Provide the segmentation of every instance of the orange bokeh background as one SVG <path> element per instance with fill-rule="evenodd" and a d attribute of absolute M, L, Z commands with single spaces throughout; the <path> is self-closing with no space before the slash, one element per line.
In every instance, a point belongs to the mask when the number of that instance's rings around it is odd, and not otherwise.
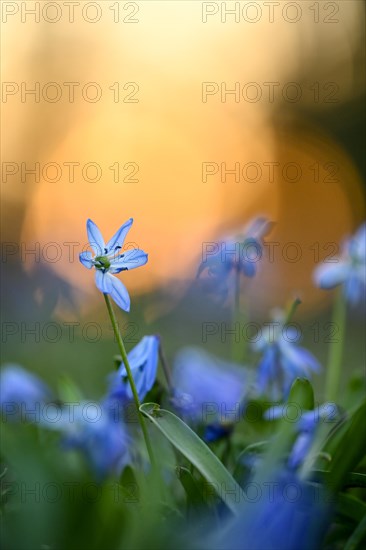
<path fill-rule="evenodd" d="M 319 243 L 320 259 L 327 255 L 326 243 L 336 243 L 359 224 L 364 215 L 360 177 L 346 151 L 315 122 L 317 113 L 333 109 L 334 105 L 314 100 L 311 83 L 319 81 L 338 81 L 338 106 L 357 94 L 358 72 L 353 69 L 361 38 L 361 3 L 349 2 L 342 9 L 338 25 L 314 24 L 308 13 L 294 26 L 280 18 L 273 23 L 263 19 L 254 25 L 217 19 L 202 23 L 201 3 L 142 2 L 139 24 L 118 26 L 106 18 L 92 27 L 84 21 L 61 24 L 51 30 L 47 23 L 29 24 L 24 43 L 17 40 L 23 24 L 10 20 L 3 38 L 10 55 L 4 70 L 5 81 L 48 82 L 98 82 L 104 91 L 101 100 L 92 104 L 77 96 L 75 102 L 40 103 L 11 96 L 4 105 L 4 121 L 10 131 L 3 149 L 3 159 L 18 163 L 57 163 L 63 168 L 65 162 L 98 163 L 103 174 L 98 182 L 84 181 L 79 167 L 74 182 L 68 181 L 68 169 L 63 169 L 61 179 L 54 183 L 41 178 L 38 184 L 30 176 L 24 184 L 17 174 L 3 186 L 5 200 L 15 209 L 22 205 L 21 240 L 27 244 L 57 242 L 64 248 L 61 259 L 48 266 L 77 288 L 89 292 L 89 302 L 80 297 L 86 307 L 95 296 L 93 280 L 78 262 L 76 253 L 71 262 L 62 243 L 71 242 L 86 243 L 85 220 L 92 217 L 107 238 L 131 215 L 136 220 L 128 239 L 150 253 L 148 266 L 125 275 L 126 286 L 135 293 L 161 288 L 173 279 L 188 280 L 194 276 L 201 256 L 202 244 L 219 238 L 222 232 L 237 230 L 255 215 L 264 215 L 277 223 L 268 239 L 280 243 L 274 263 L 265 260 L 256 283 L 247 282 L 250 299 L 259 311 L 281 304 L 294 292 L 303 296 L 307 309 L 322 305 L 326 297 L 312 284 L 311 273 L 315 265 L 313 243 Z M 299 82 L 304 92 L 301 105 L 284 100 L 280 93 L 272 103 L 264 98 L 256 102 L 215 94 L 202 101 L 202 82 L 226 83 L 228 89 L 237 83 L 258 82 L 278 82 L 280 92 L 286 82 Z M 202 165 L 206 161 L 231 167 L 256 162 L 263 171 L 259 181 L 236 181 L 233 175 L 222 181 L 219 173 L 202 181 Z M 138 82 L 138 103 L 113 102 L 113 83 Z M 111 167 L 115 162 L 138 164 L 138 182 L 114 182 Z M 301 247 L 302 258 L 293 263 L 282 256 L 283 246 L 294 241 Z M 301 177 L 294 183 L 283 176 L 282 167 L 292 162 L 301 166 Z M 275 162 L 280 168 L 271 182 L 265 164 Z M 336 180 L 328 181 L 327 163 L 337 164 Z M 9 220 L 7 239 L 18 220 Z M 33 270 L 31 258 L 24 267 Z M 313 122 L 307 113 L 316 113 Z M 313 165 L 320 167 L 317 177 Z"/>

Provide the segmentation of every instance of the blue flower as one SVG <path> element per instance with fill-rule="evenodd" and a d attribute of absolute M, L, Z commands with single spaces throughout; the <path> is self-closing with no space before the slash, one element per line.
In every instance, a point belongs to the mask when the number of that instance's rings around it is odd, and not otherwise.
<path fill-rule="evenodd" d="M 294 423 L 294 427 L 298 435 L 290 455 L 288 462 L 288 467 L 295 470 L 305 459 L 312 445 L 317 426 L 322 422 L 336 422 L 339 417 L 339 413 L 338 409 L 334 403 L 326 403 L 313 410 L 303 412 L 298 420 Z M 285 416 L 286 405 L 277 405 L 266 410 L 264 417 L 269 420 L 277 419 Z"/>
<path fill-rule="evenodd" d="M 343 285 L 343 292 L 346 299 L 350 304 L 355 305 L 364 295 L 366 284 L 366 222 L 358 230 L 354 236 L 348 239 L 343 243 L 341 256 L 330 263 L 324 263 L 317 267 L 314 273 L 314 279 L 317 285 L 323 289 L 331 289 L 341 284 Z"/>
<path fill-rule="evenodd" d="M 130 459 L 129 452 L 129 437 L 124 423 L 101 403 L 84 401 L 80 403 L 64 404 L 56 421 L 44 423 L 44 427 L 61 432 L 61 445 L 64 450 L 76 450 L 82 454 L 98 481 L 102 481 L 110 475 L 118 476 Z"/>
<path fill-rule="evenodd" d="M 39 421 L 42 405 L 51 399 L 51 390 L 37 376 L 28 372 L 17 364 L 7 364 L 0 373 L 0 398 L 1 410 L 6 420 L 26 420 Z"/>
<path fill-rule="evenodd" d="M 223 361 L 199 349 L 191 347 L 182 349 L 177 356 L 174 363 L 172 380 L 173 390 L 173 396 L 172 401 L 175 407 L 185 419 L 196 425 L 206 426 L 205 437 L 207 441 L 212 441 L 228 433 L 235 422 L 239 421 L 243 411 L 243 407 L 249 388 L 247 370 L 243 367 Z"/>
<path fill-rule="evenodd" d="M 257 383 L 257 389 L 260 394 L 267 393 L 273 400 L 277 400 L 287 396 L 293 382 L 297 377 L 302 378 L 309 378 L 312 371 L 317 372 L 321 369 L 320 365 L 313 355 L 304 348 L 297 345 L 298 335 L 296 329 L 285 325 L 283 318 L 279 317 L 272 324 L 262 327 L 260 337 L 252 346 L 255 351 L 260 351 L 262 356 L 258 366 Z"/>
<path fill-rule="evenodd" d="M 115 277 L 113 275 L 125 270 L 133 269 L 141 266 L 147 263 L 148 257 L 144 251 L 139 249 L 131 249 L 124 252 L 120 253 L 127 234 L 133 222 L 132 218 L 120 227 L 120 228 L 106 245 L 100 231 L 94 222 L 90 218 L 87 222 L 87 232 L 90 246 L 95 254 L 90 251 L 82 252 L 79 256 L 80 262 L 89 269 L 96 267 L 95 280 L 97 288 L 104 294 L 110 294 L 113 299 L 122 310 L 130 311 L 130 297 L 123 283 Z"/>
<path fill-rule="evenodd" d="M 151 389 L 156 379 L 159 353 L 159 348 L 160 342 L 158 336 L 146 336 L 128 353 L 128 359 L 140 401 L 142 401 L 146 395 Z M 132 390 L 128 381 L 126 368 L 122 362 L 117 372 L 112 374 L 110 378 L 109 398 L 112 400 L 116 398 L 124 402 L 134 399 L 133 398 Z"/>
<path fill-rule="evenodd" d="M 219 439 L 224 438 L 230 435 L 232 431 L 232 425 L 228 425 L 226 426 L 218 424 L 209 424 L 205 429 L 203 436 L 204 441 L 210 443 Z"/>
<path fill-rule="evenodd" d="M 231 272 L 235 270 L 248 277 L 253 277 L 257 271 L 257 265 L 263 254 L 263 236 L 270 231 L 272 225 L 266 218 L 257 218 L 244 227 L 240 234 L 233 236 L 229 236 L 217 243 L 208 243 L 212 245 L 212 249 L 205 251 L 207 256 L 199 266 L 197 277 L 207 268 L 209 275 L 215 277 L 219 280 L 226 279 Z"/>
<path fill-rule="evenodd" d="M 329 502 L 329 497 L 321 485 L 314 485 L 299 478 L 294 472 L 285 469 L 280 471 L 270 473 L 266 479 L 258 479 L 248 485 L 248 497 L 244 494 L 242 506 L 238 516 L 228 522 L 227 526 L 213 533 L 213 538 L 204 546 L 219 550 L 306 550 L 322 547 L 322 541 L 330 525 L 332 514 L 332 508 Z"/>

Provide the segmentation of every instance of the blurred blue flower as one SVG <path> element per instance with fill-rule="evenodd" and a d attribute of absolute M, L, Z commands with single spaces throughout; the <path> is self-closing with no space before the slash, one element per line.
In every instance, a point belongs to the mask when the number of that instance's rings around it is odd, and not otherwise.
<path fill-rule="evenodd" d="M 101 403 L 88 401 L 83 401 L 78 403 L 64 404 L 60 410 L 60 414 L 52 421 L 45 419 L 43 426 L 49 429 L 61 432 L 61 445 L 64 450 L 75 450 L 81 452 L 98 481 L 102 481 L 110 475 L 119 475 L 124 467 L 130 460 L 129 451 L 129 436 L 125 425 L 120 419 Z"/>
<path fill-rule="evenodd" d="M 263 237 L 269 232 L 272 227 L 272 223 L 265 218 L 256 218 L 244 227 L 240 234 L 236 235 L 232 235 L 215 243 L 206 243 L 212 246 L 206 252 L 206 256 L 200 264 L 197 275 L 199 277 L 204 270 L 208 269 L 208 275 L 215 278 L 218 284 L 226 286 L 222 289 L 222 293 L 227 293 L 227 287 L 225 282 L 230 273 L 235 270 L 240 273 L 248 277 L 253 277 L 257 271 L 257 265 L 263 254 Z"/>
<path fill-rule="evenodd" d="M 141 341 L 128 353 L 128 358 L 140 402 L 144 399 L 146 395 L 152 388 L 156 378 L 159 355 L 159 348 L 160 342 L 157 336 L 144 336 Z M 133 400 L 133 394 L 127 376 L 126 369 L 122 361 L 118 371 L 109 376 L 110 383 L 108 395 L 109 399 L 113 399 L 117 398 L 123 402 Z"/>
<path fill-rule="evenodd" d="M 339 411 L 337 407 L 334 403 L 326 403 L 312 410 L 303 412 L 298 420 L 294 423 L 294 427 L 298 435 L 290 455 L 288 462 L 288 467 L 295 470 L 305 459 L 312 445 L 317 426 L 322 422 L 327 423 L 333 423 L 337 421 L 339 417 Z M 269 420 L 272 420 L 284 417 L 287 405 L 277 405 L 270 408 L 266 411 L 264 417 Z"/>
<path fill-rule="evenodd" d="M 314 485 L 299 478 L 295 473 L 286 469 L 268 475 L 266 479 L 258 479 L 250 484 L 256 488 L 255 499 L 251 496 L 244 498 L 240 514 L 228 523 L 224 530 L 221 526 L 220 531 L 213 533 L 213 540 L 206 546 L 219 550 L 306 550 L 320 548 L 323 539 L 330 525 L 331 515 L 331 506 L 329 502 L 329 497 L 321 485 Z"/>
<path fill-rule="evenodd" d="M 27 371 L 17 364 L 8 364 L 1 370 L 0 377 L 0 397 L 1 411 L 6 420 L 20 420 L 25 421 L 29 420 L 35 422 L 39 421 L 41 410 L 41 406 L 52 398 L 52 394 L 48 386 L 35 375 Z"/>
<path fill-rule="evenodd" d="M 113 299 L 122 310 L 130 311 L 130 297 L 123 283 L 115 277 L 113 275 L 125 270 L 130 270 L 141 266 L 147 263 L 148 257 L 146 253 L 139 249 L 133 249 L 120 253 L 127 234 L 133 222 L 132 218 L 125 222 L 106 245 L 99 229 L 93 221 L 89 219 L 87 222 L 87 232 L 90 246 L 94 253 L 87 251 L 80 253 L 79 258 L 81 263 L 89 269 L 96 267 L 95 280 L 97 288 L 104 294 L 110 294 Z"/>
<path fill-rule="evenodd" d="M 355 305 L 364 295 L 366 284 L 366 222 L 358 230 L 355 235 L 348 239 L 343 243 L 341 256 L 332 262 L 324 263 L 317 267 L 314 273 L 314 279 L 316 284 L 323 289 L 331 289 L 343 283 L 343 292 L 346 299 L 350 304 Z"/>
<path fill-rule="evenodd" d="M 232 430 L 232 425 L 230 424 L 225 426 L 218 424 L 209 424 L 205 429 L 203 435 L 204 440 L 209 443 L 225 437 L 231 434 Z"/>
<path fill-rule="evenodd" d="M 261 352 L 262 356 L 258 365 L 257 378 L 257 391 L 261 394 L 266 394 L 274 400 L 278 400 L 287 396 L 292 384 L 297 377 L 302 378 L 310 378 L 311 371 L 319 372 L 321 368 L 315 357 L 306 349 L 297 345 L 299 337 L 297 330 L 284 322 L 284 317 L 282 313 L 275 318 L 274 322 L 261 328 L 260 335 L 258 339 L 252 346 L 255 351 Z"/>
<path fill-rule="evenodd" d="M 249 390 L 249 377 L 245 367 L 223 361 L 197 348 L 188 348 L 181 349 L 174 362 L 172 379 L 173 393 L 172 402 L 174 406 L 185 419 L 193 424 L 205 426 L 206 430 L 204 436 L 207 441 L 212 441 L 229 433 L 234 423 L 239 421 L 242 415 L 244 403 Z"/>

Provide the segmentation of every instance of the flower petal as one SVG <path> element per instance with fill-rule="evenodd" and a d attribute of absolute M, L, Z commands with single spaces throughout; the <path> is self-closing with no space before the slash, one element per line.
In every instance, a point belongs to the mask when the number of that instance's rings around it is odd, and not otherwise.
<path fill-rule="evenodd" d="M 141 266 L 146 264 L 148 260 L 148 256 L 143 250 L 137 249 L 131 249 L 119 256 L 114 260 L 111 261 L 110 273 L 118 273 L 123 270 L 130 270 Z"/>
<path fill-rule="evenodd" d="M 118 246 L 122 248 L 126 236 L 133 222 L 133 218 L 130 218 L 128 221 L 123 224 L 108 242 L 106 246 L 108 253 L 115 250 L 116 247 Z"/>
<path fill-rule="evenodd" d="M 277 355 L 277 347 L 273 344 L 269 344 L 264 352 L 257 369 L 257 375 L 256 382 L 257 388 L 260 394 L 264 393 L 271 385 L 271 384 L 275 379 L 276 375 Z M 274 399 L 278 397 L 276 389 L 272 388 L 271 397 Z"/>
<path fill-rule="evenodd" d="M 306 432 L 311 433 L 315 430 L 318 423 L 320 419 L 320 407 L 316 407 L 315 409 L 302 413 L 301 417 L 298 422 L 297 426 L 298 432 Z"/>
<path fill-rule="evenodd" d="M 104 272 L 101 270 L 97 269 L 95 273 L 95 280 L 97 288 L 103 293 L 108 294 L 111 292 L 111 285 L 108 273 Z"/>
<path fill-rule="evenodd" d="M 360 261 L 365 261 L 366 257 L 366 223 L 364 223 L 359 228 L 354 236 L 350 241 L 349 246 L 349 252 L 351 256 Z"/>
<path fill-rule="evenodd" d="M 358 302 L 362 300 L 365 287 L 364 275 L 362 268 L 358 270 L 354 268 L 349 277 L 345 282 L 344 287 L 344 294 L 348 302 L 354 307 Z"/>
<path fill-rule="evenodd" d="M 97 288 L 102 292 L 106 294 L 109 294 L 119 307 L 125 311 L 130 311 L 130 298 L 126 288 L 125 287 L 122 282 L 108 272 L 104 272 L 101 270 L 96 270 L 95 280 Z"/>
<path fill-rule="evenodd" d="M 331 402 L 326 402 L 319 407 L 319 415 L 323 422 L 326 422 L 333 423 L 338 421 L 340 416 L 340 411 L 338 407 L 335 403 Z"/>
<path fill-rule="evenodd" d="M 244 230 L 244 234 L 248 237 L 251 237 L 257 240 L 261 240 L 267 233 L 269 233 L 275 224 L 274 222 L 270 222 L 267 218 L 263 217 L 259 217 L 250 221 L 246 226 Z"/>
<path fill-rule="evenodd" d="M 262 247 L 261 243 L 253 237 L 249 237 L 241 244 L 240 251 L 240 266 L 243 273 L 248 277 L 252 277 L 256 274 L 257 268 L 257 264 L 263 256 Z"/>
<path fill-rule="evenodd" d="M 292 372 L 300 377 L 302 372 L 303 375 L 308 373 L 308 369 L 318 372 L 321 371 L 321 365 L 313 355 L 306 349 L 300 346 L 281 340 L 279 344 L 282 356 L 285 361 L 286 367 L 294 371 Z"/>
<path fill-rule="evenodd" d="M 203 436 L 204 441 L 208 443 L 216 441 L 225 437 L 229 435 L 232 431 L 232 426 L 223 426 L 219 424 L 211 424 L 206 427 Z"/>
<path fill-rule="evenodd" d="M 87 232 L 90 245 L 93 250 L 97 256 L 104 254 L 105 245 L 104 240 L 100 231 L 96 224 L 90 219 L 88 219 L 87 224 Z"/>
<path fill-rule="evenodd" d="M 125 311 L 129 313 L 130 307 L 130 298 L 127 290 L 123 283 L 118 279 L 109 273 L 104 274 L 108 280 L 109 293 L 118 306 Z"/>
<path fill-rule="evenodd" d="M 182 348 L 175 359 L 172 378 L 172 385 L 175 396 L 179 399 L 175 402 L 182 413 L 192 421 L 205 424 L 233 422 L 233 414 L 240 414 L 241 407 L 247 395 L 249 387 L 249 376 L 246 369 L 242 365 L 232 364 L 217 358 L 198 348 L 192 347 Z"/>
<path fill-rule="evenodd" d="M 254 277 L 256 273 L 256 264 L 249 260 L 243 260 L 241 263 L 241 270 L 244 275 L 250 278 Z"/>
<path fill-rule="evenodd" d="M 92 258 L 93 256 L 91 252 L 89 251 L 85 251 L 79 254 L 79 259 L 82 264 L 87 268 L 90 269 L 93 267 L 93 263 Z"/>
<path fill-rule="evenodd" d="M 289 468 L 297 468 L 304 460 L 311 446 L 312 440 L 313 438 L 311 433 L 305 432 L 304 433 L 300 433 L 296 440 L 291 453 L 289 460 Z"/>
<path fill-rule="evenodd" d="M 280 418 L 284 417 L 286 410 L 286 404 L 280 404 L 282 405 L 277 405 L 273 406 L 266 410 L 263 416 L 266 420 L 276 420 Z"/>
<path fill-rule="evenodd" d="M 337 264 L 322 264 L 315 270 L 314 275 L 314 279 L 316 283 L 320 288 L 325 289 L 330 289 L 344 282 L 349 274 L 350 267 L 346 262 L 341 262 Z"/>
<path fill-rule="evenodd" d="M 97 482 L 103 482 L 107 476 L 115 475 L 119 476 L 123 468 L 129 462 L 129 454 L 130 440 L 124 422 L 117 422 L 114 413 L 99 403 L 83 402 L 81 407 L 94 405 L 98 413 L 98 418 L 91 421 L 84 414 L 78 418 L 68 419 L 62 430 L 62 436 L 61 445 L 64 450 L 78 450 L 85 458 L 94 473 Z"/>
<path fill-rule="evenodd" d="M 154 383 L 156 378 L 159 355 L 160 340 L 158 336 L 153 335 L 151 336 L 145 336 L 148 340 L 149 367 L 146 370 L 146 385 L 149 391 L 152 387 Z"/>
<path fill-rule="evenodd" d="M 148 391 L 150 391 L 155 381 L 157 372 L 158 360 L 159 338 L 156 336 L 145 336 L 128 354 L 128 359 L 140 401 L 142 401 L 145 397 Z M 118 373 L 119 377 L 126 378 L 127 372 L 124 364 L 122 361 Z M 127 383 L 127 394 L 131 400 L 133 397 L 129 383 Z"/>
<path fill-rule="evenodd" d="M 34 407 L 37 403 L 39 404 L 52 398 L 51 390 L 46 385 L 38 376 L 24 369 L 17 364 L 9 363 L 0 371 L 1 392 L 0 393 L 0 403 L 1 407 L 5 404 L 5 413 L 7 415 L 6 406 L 9 402 L 13 405 L 18 404 L 26 407 L 24 411 L 22 407 L 18 407 L 21 414 L 27 413 L 27 409 Z M 12 416 L 14 411 L 13 406 L 11 415 Z M 14 414 L 14 419 L 18 416 Z"/>

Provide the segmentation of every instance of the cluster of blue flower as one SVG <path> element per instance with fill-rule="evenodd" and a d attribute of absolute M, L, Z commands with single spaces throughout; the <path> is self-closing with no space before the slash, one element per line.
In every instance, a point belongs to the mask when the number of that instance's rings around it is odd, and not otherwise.
<path fill-rule="evenodd" d="M 344 240 L 342 247 L 342 252 L 340 258 L 337 258 L 335 262 L 321 264 L 315 271 L 315 282 L 320 288 L 327 289 L 331 289 L 339 285 L 343 285 L 343 292 L 346 299 L 351 305 L 355 305 L 365 296 L 366 274 L 366 223 L 364 223 L 353 236 Z"/>
<path fill-rule="evenodd" d="M 30 419 L 42 428 L 60 432 L 62 449 L 68 450 L 80 450 L 98 480 L 104 479 L 110 474 L 119 475 L 125 465 L 129 463 L 132 435 L 129 430 L 129 423 L 123 420 L 130 413 L 128 408 L 132 403 L 131 388 L 127 380 L 125 367 L 122 362 L 119 369 L 109 376 L 109 392 L 97 403 L 82 401 L 60 405 L 49 387 L 35 375 L 28 372 L 18 365 L 8 365 L 1 371 L 0 378 L 2 391 L 0 401 L 3 417 L 7 420 L 25 421 Z M 131 351 L 128 356 L 140 399 L 144 398 L 154 384 L 157 372 L 159 339 L 155 336 L 145 336 Z M 54 403 L 55 409 L 51 415 L 49 408 L 43 406 Z"/>
<path fill-rule="evenodd" d="M 281 311 L 276 318 L 276 332 L 270 336 L 264 329 L 252 348 L 260 357 L 256 371 L 244 366 L 219 359 L 200 349 L 187 347 L 181 350 L 176 357 L 169 386 L 169 405 L 209 443 L 230 435 L 236 421 L 240 420 L 250 400 L 266 398 L 284 403 L 296 378 L 309 378 L 312 372 L 320 372 L 320 364 L 311 353 L 297 344 L 295 335 L 290 334 L 291 328 L 287 327 L 286 338 L 283 330 L 287 322 L 285 314 Z M 31 409 L 37 404 L 54 403 L 59 412 L 56 422 L 40 417 L 41 428 L 59 431 L 63 448 L 80 450 L 99 481 L 111 475 L 119 475 L 123 468 L 132 461 L 131 451 L 134 434 L 125 417 L 126 407 L 133 403 L 135 395 L 129 381 L 129 373 L 122 359 L 119 368 L 108 377 L 108 391 L 96 405 L 101 409 L 97 419 L 90 419 L 84 413 L 85 402 L 79 403 L 72 416 L 65 404 L 59 403 L 49 388 L 37 377 L 17 365 L 7 365 L 1 372 L 1 406 L 4 417 L 20 419 L 22 408 Z M 301 489 L 301 499 L 296 504 L 280 496 L 273 499 L 265 507 L 259 506 L 241 523 L 233 522 L 225 532 L 226 542 L 221 546 L 227 548 L 227 540 L 231 540 L 231 548 L 235 548 L 241 533 L 245 532 L 248 542 L 246 548 L 303 548 L 308 538 L 310 499 L 297 473 L 307 456 L 320 421 L 334 421 L 338 414 L 338 408 L 329 402 L 316 410 L 303 411 L 296 422 L 295 431 L 297 435 L 285 469 L 272 474 L 278 486 L 293 484 Z M 124 242 L 133 220 L 124 223 L 106 245 L 98 227 L 90 220 L 86 223 L 91 250 L 80 254 L 80 262 L 89 269 L 95 268 L 96 286 L 102 293 L 111 297 L 119 307 L 126 311 L 130 310 L 130 299 L 124 284 L 113 275 L 144 265 L 147 261 L 147 254 L 138 248 L 122 252 Z M 365 223 L 355 235 L 344 243 L 341 257 L 337 263 L 320 265 L 315 272 L 315 282 L 322 288 L 331 288 L 342 283 L 346 300 L 353 305 L 360 299 L 365 288 L 366 228 Z M 143 401 L 156 382 L 161 342 L 157 335 L 146 336 L 129 352 L 127 357 L 139 401 Z M 226 279 L 233 270 L 242 275 L 252 277 L 256 274 L 256 264 L 248 259 L 235 261 L 229 256 L 225 263 L 215 258 L 199 268 L 199 274 L 206 267 L 221 278 Z M 264 237 L 270 226 L 267 220 L 260 218 L 249 225 L 240 239 L 243 246 L 253 244 L 262 250 Z M 298 524 L 294 532 L 297 539 L 283 538 L 282 515 L 287 525 L 293 521 Z M 278 404 L 266 410 L 264 417 L 269 421 L 283 416 L 283 406 Z M 274 520 L 273 513 L 279 509 L 281 517 Z M 220 537 L 211 546 L 220 548 Z M 268 528 L 261 532 L 264 523 Z"/>

